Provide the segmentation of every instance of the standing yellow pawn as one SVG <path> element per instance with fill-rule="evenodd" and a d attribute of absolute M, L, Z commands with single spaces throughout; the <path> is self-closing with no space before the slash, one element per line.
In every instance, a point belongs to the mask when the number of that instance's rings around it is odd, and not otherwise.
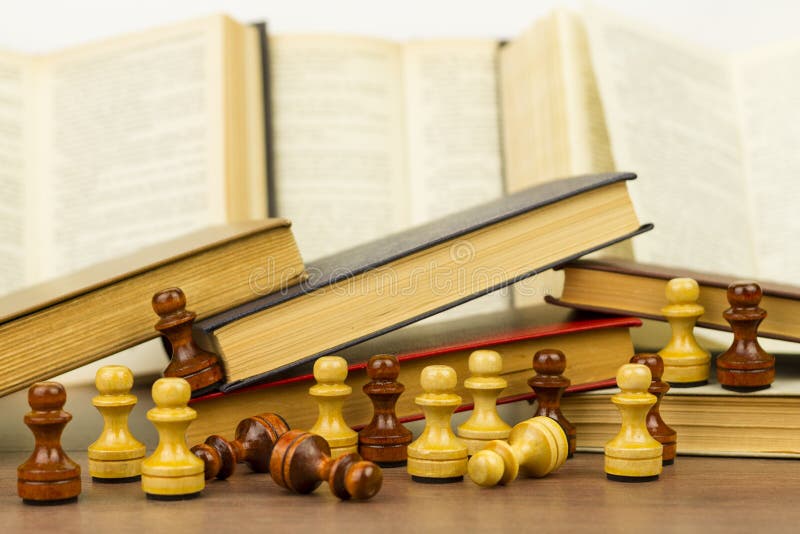
<path fill-rule="evenodd" d="M 96 481 L 125 482 L 139 480 L 141 473 L 141 466 L 146 450 L 146 446 L 134 438 L 128 427 L 128 416 L 137 402 L 137 397 L 129 393 L 133 385 L 133 375 L 127 367 L 115 365 L 102 367 L 96 373 L 95 385 L 100 394 L 93 398 L 92 402 L 104 419 L 104 428 L 98 439 L 88 447 L 88 461 L 90 474 Z"/>
<path fill-rule="evenodd" d="M 342 411 L 345 399 L 351 395 L 353 389 L 345 383 L 348 371 L 346 359 L 336 356 L 326 356 L 318 359 L 314 364 L 313 373 L 317 383 L 309 389 L 309 394 L 317 399 L 319 407 L 319 415 L 317 421 L 308 432 L 322 436 L 329 443 L 332 459 L 346 454 L 357 453 L 358 439 L 358 433 L 351 429 L 344 420 Z"/>
<path fill-rule="evenodd" d="M 498 440 L 490 442 L 484 449 L 478 452 L 469 460 L 468 469 L 470 478 L 479 486 L 490 487 L 500 484 L 506 484 L 516 479 L 520 471 L 524 476 L 540 478 L 558 469 L 566 460 L 569 449 L 569 443 L 563 428 L 554 420 L 545 416 L 538 416 L 516 424 L 510 434 L 508 443 Z"/>
<path fill-rule="evenodd" d="M 671 324 L 672 336 L 668 344 L 659 352 L 664 364 L 663 380 L 676 387 L 690 387 L 704 384 L 708 381 L 710 368 L 710 353 L 698 345 L 693 333 L 697 319 L 706 311 L 697 301 L 699 297 L 699 287 L 696 281 L 690 278 L 676 278 L 668 281 L 665 293 L 669 304 L 660 310 Z"/>
<path fill-rule="evenodd" d="M 165 500 L 175 500 L 196 497 L 204 488 L 205 482 L 203 461 L 192 453 L 186 443 L 185 433 L 191 423 L 197 416 L 197 412 L 187 406 L 191 393 L 191 388 L 188 382 L 181 378 L 161 378 L 155 382 L 152 388 L 152 396 L 156 407 L 147 411 L 147 417 L 155 426 L 159 435 L 159 441 L 156 451 L 142 462 L 142 488 L 149 498 Z"/>
<path fill-rule="evenodd" d="M 617 436 L 605 445 L 605 472 L 610 480 L 629 482 L 649 481 L 657 479 L 662 470 L 662 445 L 650 435 L 646 425 L 646 417 L 651 407 L 657 402 L 657 397 L 647 392 L 651 382 L 651 371 L 643 364 L 625 364 L 619 368 L 616 379 L 621 392 L 613 396 L 611 400 L 618 408 L 622 417 L 621 429 Z"/>
<path fill-rule="evenodd" d="M 424 410 L 426 425 L 420 437 L 408 446 L 407 470 L 415 482 L 444 483 L 461 481 L 467 470 L 467 447 L 451 430 L 451 417 L 454 411 L 461 403 L 462 398 L 453 392 L 457 384 L 457 374 L 452 367 L 441 365 L 434 365 L 423 368 L 420 378 L 420 384 L 424 393 L 416 397 L 415 402 Z"/>
<path fill-rule="evenodd" d="M 470 456 L 476 453 L 493 440 L 507 440 L 512 428 L 499 416 L 496 406 L 497 398 L 507 386 L 507 381 L 499 376 L 502 371 L 502 358 L 498 352 L 490 350 L 479 350 L 471 353 L 468 363 L 471 376 L 465 380 L 464 386 L 473 396 L 474 408 L 470 418 L 457 428 L 457 434 L 466 445 Z"/>

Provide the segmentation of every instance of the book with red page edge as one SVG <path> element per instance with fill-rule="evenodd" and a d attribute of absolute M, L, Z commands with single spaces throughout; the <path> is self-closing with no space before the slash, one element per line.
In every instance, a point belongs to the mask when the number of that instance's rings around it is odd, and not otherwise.
<path fill-rule="evenodd" d="M 585 333 L 587 338 L 572 343 L 589 343 L 597 331 L 624 330 L 620 354 L 600 372 L 595 372 L 596 378 L 586 382 L 578 376 L 569 377 L 575 382 L 566 392 L 570 393 L 612 387 L 617 366 L 627 362 L 633 352 L 628 329 L 641 326 L 641 319 L 626 317 L 613 317 L 575 312 L 552 306 L 538 306 L 525 310 L 512 310 L 440 323 L 408 327 L 362 344 L 340 354 L 350 360 L 348 379 L 354 390 L 353 395 L 345 404 L 346 410 L 356 403 L 363 403 L 362 412 L 371 411 L 370 401 L 359 391 L 360 386 L 352 382 L 366 383 L 365 363 L 372 354 L 386 353 L 397 354 L 401 370 L 411 362 L 430 359 L 432 364 L 439 363 L 449 355 L 484 348 L 491 348 L 502 352 L 504 346 L 519 349 L 518 343 L 553 339 L 552 346 L 561 346 L 556 338 L 569 335 L 573 340 Z M 316 413 L 314 402 L 307 398 L 307 388 L 315 382 L 311 372 L 303 372 L 295 375 L 257 384 L 230 392 L 213 392 L 191 400 L 190 404 L 198 410 L 199 416 L 194 433 L 190 427 L 190 437 L 197 438 L 204 432 L 223 433 L 232 430 L 237 420 L 262 411 L 277 411 L 276 406 L 292 404 L 286 399 L 279 398 L 288 391 L 311 412 Z M 204 420 L 209 417 L 209 412 L 220 408 L 218 403 L 238 398 L 248 401 L 226 411 L 223 425 L 221 420 L 209 427 Z M 498 404 L 532 400 L 536 395 L 525 386 L 522 394 L 518 383 L 517 391 L 498 400 Z M 398 413 L 403 422 L 422 419 L 421 409 L 406 409 L 404 413 Z M 534 352 L 525 352 L 525 377 L 516 370 L 517 382 L 534 374 L 529 364 Z M 430 343 L 430 339 L 454 337 L 458 339 L 448 343 Z M 573 350 L 567 354 L 569 364 L 571 353 L 577 361 L 590 356 L 578 354 Z M 494 329 L 495 334 L 487 335 L 481 329 L 482 324 Z M 401 375 L 400 381 L 407 385 L 417 379 Z M 472 409 L 472 403 L 465 403 L 456 410 L 460 412 Z M 352 420 L 355 429 L 369 421 Z M 483 335 L 469 337 L 474 331 Z M 460 385 L 467 376 L 459 376 Z M 413 397 L 404 399 L 413 404 Z M 516 326 L 504 328 L 510 323 Z M 291 415 L 286 418 L 292 424 Z M 403 397 L 410 395 L 408 389 Z M 532 322 L 538 324 L 523 326 Z"/>

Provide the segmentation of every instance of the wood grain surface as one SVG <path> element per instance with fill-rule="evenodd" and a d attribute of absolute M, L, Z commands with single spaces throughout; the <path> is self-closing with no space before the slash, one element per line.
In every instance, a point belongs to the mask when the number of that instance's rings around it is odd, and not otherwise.
<path fill-rule="evenodd" d="M 608 481 L 603 471 L 603 455 L 579 452 L 556 473 L 541 479 L 518 479 L 506 487 L 480 488 L 467 479 L 461 484 L 432 485 L 413 483 L 403 468 L 385 469 L 383 489 L 369 502 L 342 502 L 323 487 L 309 495 L 295 495 L 276 485 L 268 475 L 241 471 L 225 481 L 209 481 L 201 497 L 191 501 L 162 502 L 146 500 L 139 484 L 93 484 L 84 468 L 83 491 L 76 504 L 44 507 L 24 505 L 16 495 L 16 467 L 29 453 L 0 453 L 0 514 L 3 533 L 54 531 L 64 533 L 112 531 L 116 534 L 131 532 L 215 532 L 270 532 L 289 527 L 292 532 L 421 532 L 434 531 L 496 532 L 535 526 L 537 532 L 571 531 L 616 532 L 795 532 L 800 511 L 795 501 L 800 492 L 800 461 L 785 460 L 679 457 L 674 465 L 665 468 L 658 482 L 631 484 Z M 86 453 L 69 453 L 79 463 L 86 466 Z"/>

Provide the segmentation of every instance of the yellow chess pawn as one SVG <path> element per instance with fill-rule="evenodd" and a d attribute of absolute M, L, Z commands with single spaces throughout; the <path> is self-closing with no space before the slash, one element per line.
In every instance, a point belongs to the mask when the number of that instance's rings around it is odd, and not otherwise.
<path fill-rule="evenodd" d="M 511 432 L 507 443 L 499 440 L 489 442 L 484 449 L 478 452 L 469 460 L 468 471 L 470 478 L 478 485 L 488 487 L 511 482 L 521 473 L 525 476 L 538 478 L 545 476 L 561 467 L 567 458 L 569 447 L 567 436 L 559 424 L 549 417 L 537 416 L 515 425 Z"/>
<path fill-rule="evenodd" d="M 94 480 L 103 481 L 124 482 L 138 480 L 141 474 L 141 466 L 146 450 L 146 446 L 134 438 L 128 427 L 128 417 L 137 402 L 137 397 L 129 393 L 133 385 L 133 375 L 127 367 L 116 365 L 101 367 L 96 374 L 95 384 L 99 394 L 93 398 L 92 402 L 104 419 L 104 428 L 98 439 L 88 447 L 88 461 L 90 473 Z"/>
<path fill-rule="evenodd" d="M 467 447 L 451 430 L 451 417 L 454 411 L 461 403 L 462 398 L 453 392 L 457 384 L 457 376 L 455 370 L 448 366 L 440 365 L 434 365 L 423 368 L 420 378 L 420 384 L 424 393 L 416 397 L 415 402 L 424 410 L 426 425 L 420 437 L 408 446 L 407 470 L 414 481 L 421 482 L 443 483 L 460 481 L 467 472 Z"/>
<path fill-rule="evenodd" d="M 309 432 L 323 437 L 329 443 L 332 459 L 346 454 L 357 453 L 358 439 L 358 433 L 351 429 L 344 420 L 342 411 L 345 399 L 351 395 L 353 389 L 345 383 L 348 371 L 346 359 L 336 356 L 326 356 L 318 359 L 314 364 L 313 373 L 317 383 L 309 389 L 309 394 L 317 399 L 319 410 L 319 417 Z"/>
<path fill-rule="evenodd" d="M 670 323 L 672 331 L 672 336 L 669 342 L 659 353 L 664 363 L 663 380 L 676 387 L 688 387 L 705 384 L 708 380 L 710 367 L 710 353 L 698 345 L 693 333 L 697 319 L 706 311 L 697 301 L 699 297 L 699 287 L 696 281 L 690 278 L 676 278 L 668 281 L 665 293 L 669 304 L 660 310 Z"/>
<path fill-rule="evenodd" d="M 617 374 L 617 383 L 622 392 L 612 396 L 612 401 L 620 411 L 622 419 L 621 429 L 617 435 L 605 445 L 605 471 L 609 480 L 624 481 L 647 481 L 657 479 L 662 470 L 662 445 L 650 435 L 646 425 L 647 414 L 652 406 L 657 402 L 657 397 L 647 392 L 651 382 L 651 371 L 643 364 L 626 364 L 621 366 Z"/>
<path fill-rule="evenodd" d="M 159 435 L 159 443 L 153 454 L 145 459 L 142 464 L 142 488 L 149 498 L 168 500 L 183 499 L 195 497 L 204 489 L 205 482 L 203 461 L 192 453 L 186 443 L 185 433 L 191 423 L 197 416 L 197 412 L 187 406 L 191 393 L 191 388 L 188 382 L 181 378 L 170 377 L 157 380 L 152 387 L 152 396 L 156 407 L 147 411 L 147 417 L 155 426 Z"/>
<path fill-rule="evenodd" d="M 479 350 L 471 353 L 468 364 L 471 376 L 465 380 L 464 386 L 471 393 L 473 398 L 474 408 L 471 417 L 457 428 L 457 434 L 467 446 L 469 455 L 473 455 L 493 440 L 507 440 L 512 428 L 499 416 L 496 407 L 497 398 L 507 386 L 507 381 L 499 376 L 502 371 L 502 357 L 496 351 L 488 350 Z"/>

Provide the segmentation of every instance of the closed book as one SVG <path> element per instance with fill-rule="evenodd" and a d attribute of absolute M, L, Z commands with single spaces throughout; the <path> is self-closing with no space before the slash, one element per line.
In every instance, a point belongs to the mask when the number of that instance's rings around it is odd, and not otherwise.
<path fill-rule="evenodd" d="M 724 389 L 714 380 L 715 374 L 712 369 L 710 384 L 694 388 L 672 388 L 662 401 L 660 411 L 665 422 L 677 432 L 677 454 L 725 456 L 786 457 L 800 458 L 800 361 L 795 357 L 782 358 L 774 383 L 770 388 L 752 392 L 736 392 Z M 562 400 L 562 411 L 579 430 L 578 449 L 601 451 L 607 441 L 613 438 L 620 429 L 620 414 L 609 398 L 619 390 L 613 388 L 565 396 Z"/>
<path fill-rule="evenodd" d="M 563 265 L 564 285 L 560 299 L 547 295 L 546 300 L 551 303 L 577 309 L 634 316 L 665 321 L 660 309 L 666 305 L 665 289 L 667 281 L 673 278 L 688 277 L 695 279 L 700 287 L 699 302 L 706 310 L 697 322 L 697 326 L 730 332 L 730 326 L 721 313 L 729 307 L 726 295 L 727 286 L 736 279 L 734 277 L 614 259 L 598 261 L 590 260 L 580 260 Z M 800 287 L 768 282 L 759 282 L 764 294 L 760 304 L 769 313 L 757 330 L 760 336 L 796 342 L 800 341 Z"/>
<path fill-rule="evenodd" d="M 231 309 L 196 323 L 196 339 L 222 357 L 227 375 L 226 392 L 261 381 L 298 363 L 337 351 L 411 323 L 650 229 L 652 225 L 639 225 L 625 182 L 636 177 L 630 173 L 578 176 L 546 183 L 338 254 L 308 265 L 309 279 L 295 287 Z"/>
<path fill-rule="evenodd" d="M 422 418 L 422 412 L 413 399 L 422 392 L 419 382 L 420 371 L 426 366 L 436 364 L 449 365 L 455 369 L 459 378 L 456 392 L 464 399 L 459 411 L 471 409 L 471 398 L 462 381 L 469 376 L 468 359 L 471 352 L 478 349 L 497 350 L 503 358 L 503 377 L 509 382 L 499 399 L 500 404 L 533 399 L 534 395 L 526 381 L 533 375 L 532 358 L 536 351 L 546 348 L 559 348 L 567 357 L 566 376 L 572 380 L 572 390 L 582 390 L 613 385 L 613 378 L 618 367 L 629 360 L 634 352 L 629 329 L 642 323 L 637 319 L 568 313 L 555 307 L 540 306 L 522 310 L 510 310 L 432 324 L 412 325 L 355 346 L 338 354 L 350 361 L 347 383 L 353 388 L 353 394 L 344 403 L 344 419 L 352 426 L 358 427 L 369 422 L 372 414 L 372 401 L 360 390 L 369 380 L 365 370 L 366 362 L 371 355 L 388 353 L 398 355 L 400 366 L 399 380 L 406 388 L 397 405 L 397 414 L 404 422 Z M 231 437 L 239 420 L 268 410 L 281 414 L 293 428 L 309 429 L 317 418 L 317 406 L 307 390 L 315 383 L 309 365 L 301 363 L 294 368 L 297 374 L 226 393 L 219 392 L 192 399 L 191 405 L 199 414 L 187 433 L 190 444 L 203 441 L 210 433 Z"/>
<path fill-rule="evenodd" d="M 73 274 L 16 292 L 0 299 L 0 345 L 4 353 L 0 361 L 0 396 L 19 390 L 37 381 L 52 377 L 156 337 L 154 326 L 158 319 L 151 305 L 152 296 L 157 291 L 175 286 L 181 287 L 187 297 L 187 307 L 202 317 L 218 313 L 230 307 L 296 284 L 305 278 L 304 265 L 287 219 L 268 220 L 230 224 L 195 232 L 77 272 Z"/>

